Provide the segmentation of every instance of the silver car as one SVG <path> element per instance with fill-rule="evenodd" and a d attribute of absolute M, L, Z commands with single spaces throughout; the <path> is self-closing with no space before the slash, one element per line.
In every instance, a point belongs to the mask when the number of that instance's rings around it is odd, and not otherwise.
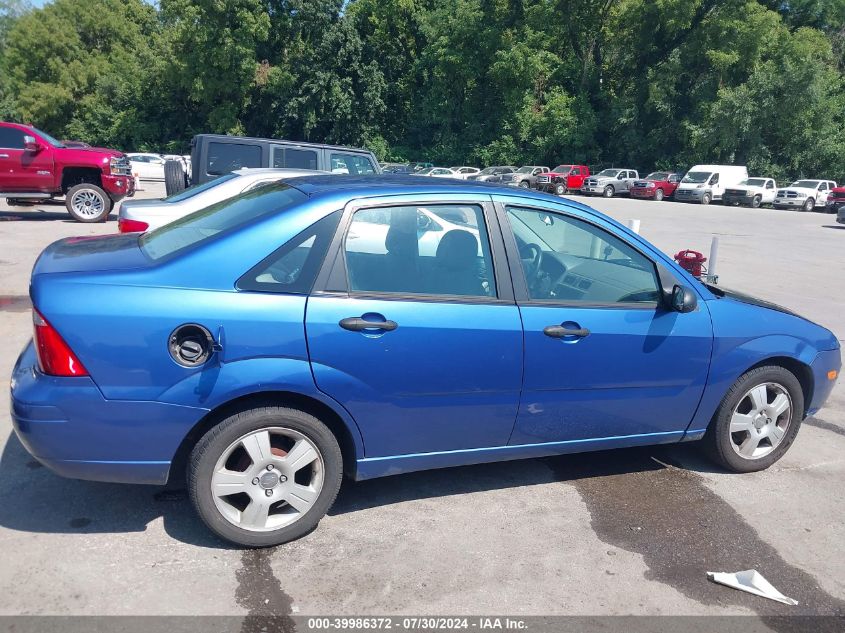
<path fill-rule="evenodd" d="M 618 194 L 628 194 L 633 183 L 639 179 L 637 170 L 609 168 L 602 171 L 586 179 L 581 189 L 581 195 L 600 195 L 606 197 L 612 197 Z"/>
<path fill-rule="evenodd" d="M 253 168 L 234 171 L 223 175 L 213 180 L 199 184 L 162 199 L 137 199 L 125 200 L 120 204 L 118 226 L 120 232 L 141 232 L 154 229 L 221 201 L 228 199 L 262 184 L 276 181 L 285 178 L 316 174 L 322 174 L 327 172 L 299 169 Z"/>

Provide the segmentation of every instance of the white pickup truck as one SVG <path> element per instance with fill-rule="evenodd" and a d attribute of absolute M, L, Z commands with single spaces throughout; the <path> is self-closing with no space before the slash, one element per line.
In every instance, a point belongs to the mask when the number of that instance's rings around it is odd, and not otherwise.
<path fill-rule="evenodd" d="M 724 190 L 722 201 L 724 205 L 738 205 L 749 206 L 757 208 L 765 204 L 771 204 L 774 202 L 777 189 L 777 185 L 774 179 L 763 177 L 750 177 L 738 183 L 737 185 L 729 187 Z"/>
<path fill-rule="evenodd" d="M 778 190 L 773 205 L 777 209 L 798 209 L 804 211 L 813 211 L 816 206 L 825 207 L 830 190 L 837 187 L 837 182 L 826 180 L 799 180 L 784 188 Z"/>

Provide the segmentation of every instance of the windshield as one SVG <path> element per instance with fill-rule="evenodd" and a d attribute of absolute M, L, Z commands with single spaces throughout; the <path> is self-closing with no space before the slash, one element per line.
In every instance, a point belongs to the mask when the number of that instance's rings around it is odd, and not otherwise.
<path fill-rule="evenodd" d="M 421 175 L 426 175 L 430 174 L 433 170 L 435 168 L 426 168 L 418 172 Z"/>
<path fill-rule="evenodd" d="M 619 174 L 621 170 L 615 169 L 605 169 L 598 173 L 596 177 L 615 177 Z"/>
<path fill-rule="evenodd" d="M 54 147 L 59 148 L 63 148 L 66 146 L 59 141 L 48 134 L 38 129 L 33 127 L 32 130 L 50 144 Z"/>
<path fill-rule="evenodd" d="M 756 186 L 761 187 L 765 186 L 765 180 L 757 178 L 750 178 L 742 181 L 740 185 Z"/>
<path fill-rule="evenodd" d="M 176 193 L 164 198 L 164 202 L 171 203 L 179 202 L 190 198 L 202 192 L 212 188 L 240 176 L 234 173 L 229 173 L 212 180 L 192 186 L 180 192 Z"/>
<path fill-rule="evenodd" d="M 307 200 L 306 195 L 282 182 L 268 184 L 215 204 L 144 234 L 140 239 L 140 246 L 144 253 L 154 261 L 169 256 L 236 229 L 256 220 L 279 212 Z"/>
<path fill-rule="evenodd" d="M 479 175 L 491 175 L 495 173 L 495 168 L 493 167 L 488 167 L 479 172 Z"/>
<path fill-rule="evenodd" d="M 814 189 L 816 188 L 820 181 L 808 180 L 800 180 L 792 183 L 789 187 L 794 187 Z"/>
<path fill-rule="evenodd" d="M 654 172 L 649 174 L 646 178 L 646 180 L 664 181 L 667 180 L 669 175 L 668 172 Z"/>
<path fill-rule="evenodd" d="M 558 165 L 553 171 L 557 173 L 567 173 L 571 170 L 572 166 L 570 165 Z"/>
<path fill-rule="evenodd" d="M 517 170 L 517 173 L 527 173 L 529 174 L 533 172 L 534 168 L 535 167 L 529 166 L 523 166 Z"/>
<path fill-rule="evenodd" d="M 694 183 L 698 184 L 706 182 L 711 176 L 711 172 L 688 172 L 685 176 L 682 181 L 684 183 Z"/>

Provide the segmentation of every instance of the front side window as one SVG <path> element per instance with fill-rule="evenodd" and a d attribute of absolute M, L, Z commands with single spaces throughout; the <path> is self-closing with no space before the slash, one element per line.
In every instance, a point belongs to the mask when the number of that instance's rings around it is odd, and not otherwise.
<path fill-rule="evenodd" d="M 331 162 L 331 169 L 332 173 L 339 173 L 355 175 L 370 174 L 376 173 L 373 165 L 368 157 L 354 154 L 332 153 L 330 158 Z"/>
<path fill-rule="evenodd" d="M 211 142 L 208 146 L 208 161 L 207 174 L 216 176 L 221 175 L 244 168 L 256 168 L 261 167 L 261 146 L 235 143 L 223 143 Z"/>
<path fill-rule="evenodd" d="M 351 291 L 449 296 L 496 297 L 496 290 L 487 232 L 481 207 L 474 205 L 410 205 L 364 209 L 355 212 L 344 242 L 349 287 Z"/>
<path fill-rule="evenodd" d="M 25 143 L 24 138 L 26 135 L 24 132 L 16 128 L 6 127 L 0 127 L 0 148 L 11 149 L 25 149 Z"/>
<path fill-rule="evenodd" d="M 274 146 L 272 149 L 272 167 L 277 168 L 302 169 L 317 170 L 317 153 L 313 150 L 280 146 Z"/>
<path fill-rule="evenodd" d="M 507 214 L 519 251 L 530 299 L 544 301 L 577 302 L 593 304 L 641 303 L 654 305 L 661 298 L 654 263 L 628 244 L 606 231 L 584 221 L 568 216 L 532 209 L 508 207 Z"/>

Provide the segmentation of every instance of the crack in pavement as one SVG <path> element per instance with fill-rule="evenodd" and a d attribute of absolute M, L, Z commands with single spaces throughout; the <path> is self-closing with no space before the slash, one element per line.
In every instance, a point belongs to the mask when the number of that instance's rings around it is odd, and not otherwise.
<path fill-rule="evenodd" d="M 674 466 L 665 447 L 648 447 L 546 458 L 547 463 L 559 480 L 573 484 L 587 506 L 595 534 L 604 542 L 641 555 L 649 569 L 645 578 L 669 585 L 688 597 L 708 605 L 745 607 L 761 616 L 764 623 L 775 631 L 842 631 L 845 624 L 845 602 L 825 592 L 810 574 L 786 562 L 774 547 L 763 541 L 732 506 L 705 485 L 705 479 L 693 471 Z M 707 571 L 738 571 L 756 568 L 780 591 L 798 601 L 800 605 L 792 607 L 709 582 L 705 575 Z M 811 616 L 836 616 L 824 618 L 795 618 L 782 616 Z M 791 533 L 784 527 L 784 539 Z"/>
<path fill-rule="evenodd" d="M 237 603 L 248 612 L 241 627 L 241 633 L 292 633 L 295 629 L 294 620 L 290 617 L 292 604 L 291 598 L 283 591 L 280 581 L 275 577 L 270 562 L 273 549 L 244 549 L 241 558 L 241 566 L 236 572 L 237 586 L 235 596 Z"/>

